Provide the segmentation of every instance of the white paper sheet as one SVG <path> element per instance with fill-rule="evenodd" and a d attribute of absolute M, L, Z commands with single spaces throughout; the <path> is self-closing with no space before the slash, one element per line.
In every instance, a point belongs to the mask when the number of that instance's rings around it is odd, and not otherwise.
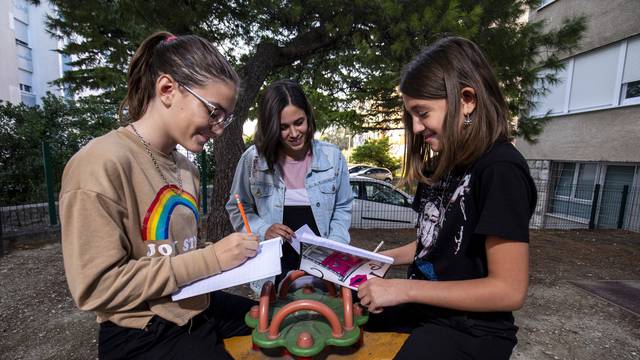
<path fill-rule="evenodd" d="M 301 248 L 300 242 L 300 238 L 303 234 L 308 233 L 314 234 L 313 233 L 309 226 L 305 224 L 296 231 L 295 230 L 295 234 L 292 238 L 290 243 L 291 245 L 298 254 L 300 254 Z"/>
<path fill-rule="evenodd" d="M 241 265 L 237 267 L 210 277 L 196 281 L 181 288 L 171 296 L 174 301 L 214 291 L 223 289 L 280 274 L 281 270 L 280 259 L 282 255 L 281 249 L 282 239 L 279 237 L 261 242 L 258 254 Z"/>
<path fill-rule="evenodd" d="M 393 264 L 394 261 L 392 257 L 387 256 L 377 253 L 346 244 L 320 237 L 316 236 L 310 228 L 306 224 L 296 231 L 296 239 L 299 253 L 300 246 L 300 242 L 303 242 L 328 248 L 367 259 L 389 264 Z"/>

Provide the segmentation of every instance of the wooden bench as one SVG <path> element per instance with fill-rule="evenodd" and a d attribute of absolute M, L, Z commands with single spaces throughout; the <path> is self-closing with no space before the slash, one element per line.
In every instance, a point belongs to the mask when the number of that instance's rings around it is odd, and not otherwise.
<path fill-rule="evenodd" d="M 345 360 L 347 359 L 352 360 L 392 359 L 406 339 L 409 334 L 393 333 L 372 333 L 364 332 L 364 344 L 358 348 L 354 347 L 350 348 L 329 348 L 313 358 L 332 360 L 340 359 Z M 238 360 L 289 359 L 296 358 L 289 355 L 284 355 L 279 351 L 264 353 L 261 350 L 252 350 L 251 336 L 229 338 L 224 341 L 226 348 L 233 357 Z"/>

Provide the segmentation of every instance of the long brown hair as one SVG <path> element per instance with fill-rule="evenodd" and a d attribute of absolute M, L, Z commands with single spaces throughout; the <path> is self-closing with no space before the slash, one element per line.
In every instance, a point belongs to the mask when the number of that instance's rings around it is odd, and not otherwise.
<path fill-rule="evenodd" d="M 202 86 L 210 80 L 220 80 L 235 84 L 237 89 L 240 81 L 236 72 L 218 50 L 208 41 L 196 35 L 182 35 L 178 36 L 162 31 L 153 34 L 146 38 L 137 49 L 129 66 L 127 84 L 127 95 L 120 105 L 119 112 L 119 120 L 124 124 L 140 119 L 146 111 L 149 103 L 155 96 L 155 82 L 161 74 L 168 74 L 179 83 L 186 86 Z"/>
<path fill-rule="evenodd" d="M 499 138 L 509 139 L 509 111 L 492 69 L 483 53 L 475 43 L 460 37 L 445 37 L 423 50 L 404 68 L 400 83 L 400 92 L 414 98 L 431 100 L 446 99 L 447 108 L 441 136 L 442 149 L 435 154 L 421 136 L 413 133 L 411 114 L 405 108 L 403 119 L 405 130 L 405 157 L 403 169 L 404 181 L 413 184 L 417 182 L 432 183 L 437 181 L 454 168 L 468 166 L 476 160 Z M 466 86 L 475 90 L 476 104 L 474 111 L 470 114 L 471 124 L 464 128 L 460 126 L 461 92 Z"/>
<path fill-rule="evenodd" d="M 296 82 L 292 80 L 278 80 L 269 85 L 266 89 L 259 103 L 257 129 L 255 135 L 255 145 L 259 154 L 264 157 L 270 170 L 273 170 L 275 162 L 276 164 L 282 144 L 280 125 L 280 118 L 282 111 L 286 106 L 291 105 L 295 106 L 303 110 L 307 118 L 307 123 L 308 127 L 305 142 L 309 147 L 316 131 L 316 124 L 313 109 L 300 85 Z"/>

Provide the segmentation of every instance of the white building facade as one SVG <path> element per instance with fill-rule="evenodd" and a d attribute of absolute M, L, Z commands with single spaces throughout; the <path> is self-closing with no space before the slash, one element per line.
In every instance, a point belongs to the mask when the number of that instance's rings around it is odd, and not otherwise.
<path fill-rule="evenodd" d="M 0 0 L 0 48 L 3 49 L 0 59 L 0 100 L 15 103 L 23 103 L 30 106 L 41 104 L 41 99 L 48 91 L 60 96 L 65 95 L 62 88 L 51 85 L 50 82 L 59 79 L 67 68 L 65 57 L 55 51 L 62 47 L 62 42 L 54 38 L 47 32 L 45 27 L 46 15 L 52 13 L 52 9 L 48 1 L 42 1 L 39 6 L 35 6 L 24 0 Z"/>

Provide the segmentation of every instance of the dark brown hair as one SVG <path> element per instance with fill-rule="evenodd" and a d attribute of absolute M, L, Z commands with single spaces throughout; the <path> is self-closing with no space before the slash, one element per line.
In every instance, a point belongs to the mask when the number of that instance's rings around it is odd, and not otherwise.
<path fill-rule="evenodd" d="M 239 86 L 239 78 L 236 72 L 218 50 L 208 41 L 196 35 L 185 35 L 177 36 L 167 32 L 156 32 L 145 39 L 135 52 L 128 70 L 127 88 L 127 95 L 120 105 L 119 114 L 120 122 L 125 123 L 132 122 L 141 118 L 146 111 L 149 103 L 155 96 L 155 89 L 156 81 L 161 74 L 168 74 L 177 82 L 186 86 L 202 86 L 210 80 L 222 80 Z"/>
<path fill-rule="evenodd" d="M 316 131 L 316 126 L 315 117 L 311 106 L 300 85 L 294 81 L 290 80 L 279 80 L 274 82 L 266 88 L 262 97 L 259 103 L 257 129 L 255 135 L 255 145 L 259 154 L 264 157 L 270 170 L 273 170 L 274 165 L 277 161 L 282 144 L 280 125 L 280 119 L 282 111 L 286 106 L 291 105 L 295 106 L 303 110 L 307 118 L 308 127 L 305 142 L 309 147 Z"/>
<path fill-rule="evenodd" d="M 448 105 L 441 136 L 442 149 L 435 155 L 422 136 L 413 133 L 411 116 L 405 107 L 403 119 L 405 130 L 405 157 L 403 171 L 404 180 L 409 183 L 423 182 L 432 184 L 454 168 L 468 166 L 476 160 L 499 138 L 509 139 L 509 111 L 497 81 L 485 56 L 476 44 L 466 39 L 458 37 L 445 37 L 423 50 L 404 68 L 400 83 L 400 92 L 413 98 L 430 100 L 445 99 Z M 471 124 L 463 128 L 460 123 L 461 99 L 461 92 L 466 86 L 475 90 L 476 104 L 474 111 L 470 114 Z M 425 170 L 430 174 L 425 176 Z"/>

